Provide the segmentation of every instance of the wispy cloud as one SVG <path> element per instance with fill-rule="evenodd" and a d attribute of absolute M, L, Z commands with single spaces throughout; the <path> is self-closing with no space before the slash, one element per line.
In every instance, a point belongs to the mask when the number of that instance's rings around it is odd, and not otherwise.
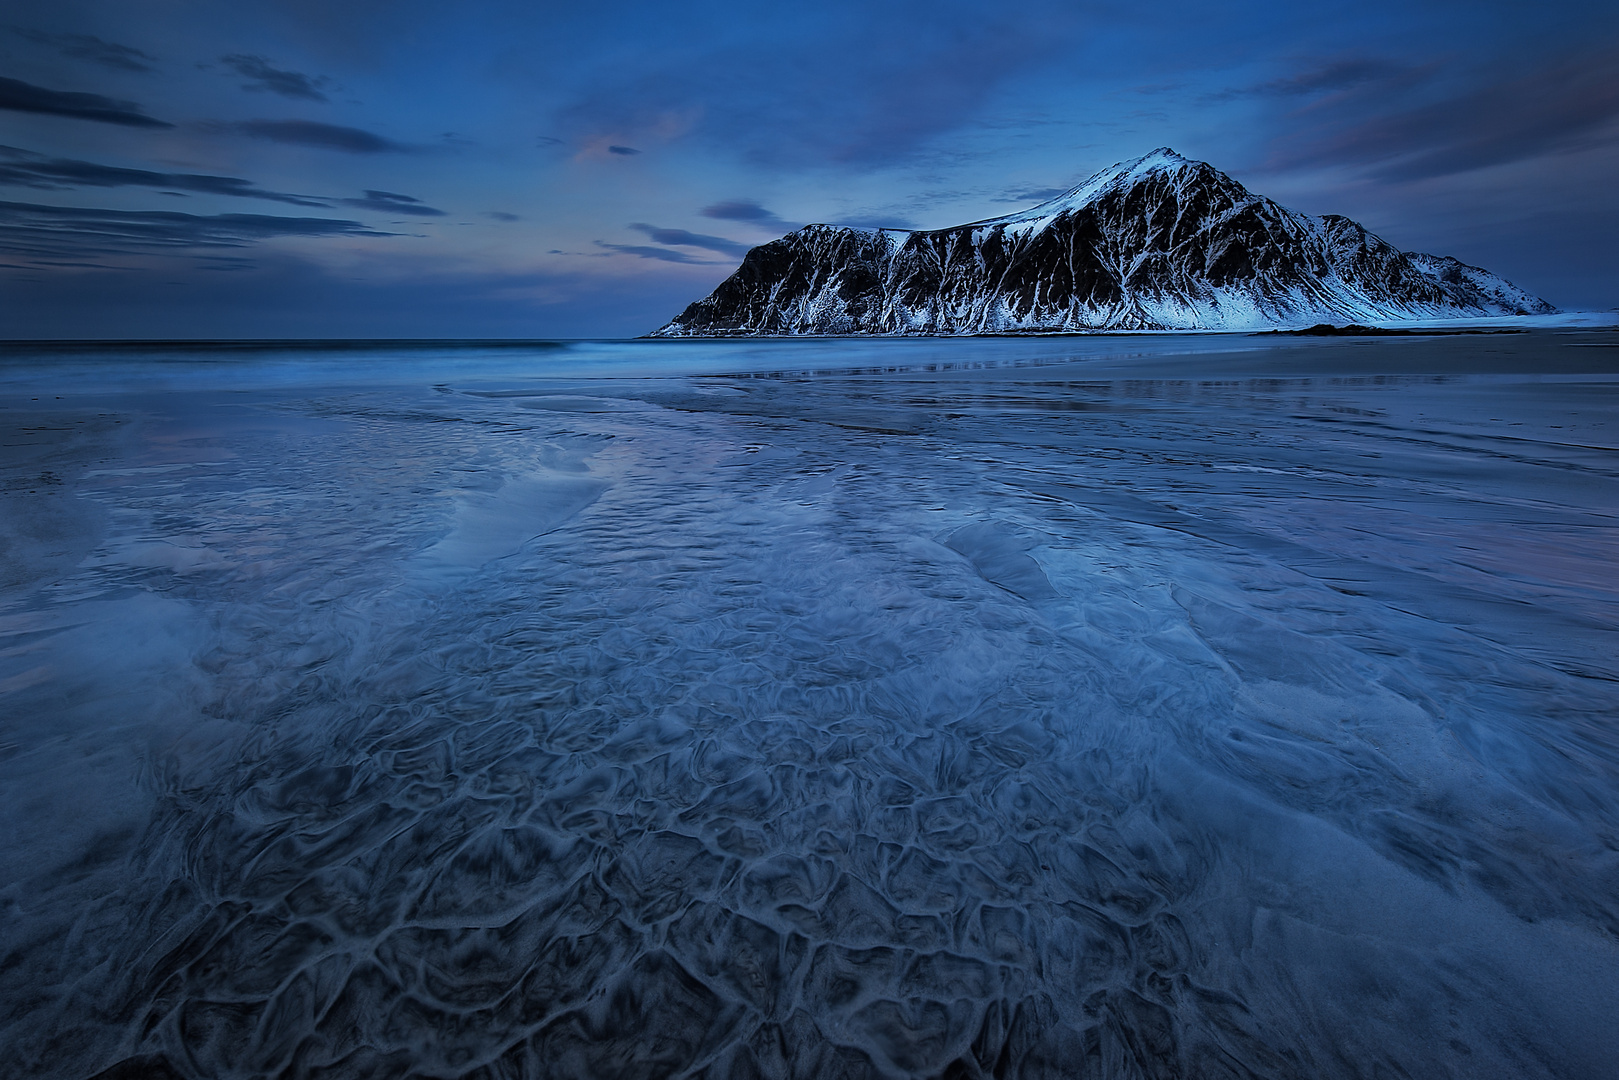
<path fill-rule="evenodd" d="M 1229 88 L 1206 95 L 1206 100 L 1221 101 L 1245 97 L 1297 99 L 1349 90 L 1373 84 L 1384 84 L 1395 81 L 1406 84 L 1431 72 L 1433 67 L 1418 68 L 1374 57 L 1348 57 L 1335 59 L 1307 67 L 1290 75 L 1239 87 Z"/>
<path fill-rule="evenodd" d="M 1279 169 L 1329 165 L 1359 167 L 1377 179 L 1406 181 L 1451 175 L 1619 141 L 1619 49 L 1563 57 L 1509 77 L 1494 69 L 1446 96 L 1414 107 L 1388 95 L 1347 100 L 1326 115 L 1312 114 L 1303 130 L 1276 140 L 1269 165 Z"/>
<path fill-rule="evenodd" d="M 638 155 L 643 152 L 637 148 L 621 145 L 609 145 L 606 150 L 613 155 L 628 156 Z"/>
<path fill-rule="evenodd" d="M 1058 0 L 1030 0 L 1013 11 L 997 12 L 969 3 L 822 6 L 812 21 L 790 8 L 761 9 L 744 34 L 725 26 L 673 49 L 662 36 L 631 43 L 632 53 L 620 50 L 576 81 L 572 99 L 555 114 L 559 133 L 582 145 L 610 135 L 614 140 L 695 138 L 709 144 L 740 150 L 764 164 L 809 163 L 872 167 L 908 158 L 933 137 L 956 128 L 1008 83 L 1055 56 L 1073 50 L 1090 20 L 1087 7 Z"/>
<path fill-rule="evenodd" d="M 201 174 L 173 173 L 109 166 L 75 159 L 53 158 L 17 148 L 0 146 L 0 184 L 50 190 L 83 187 L 142 187 L 221 195 L 272 201 L 307 207 L 327 207 L 330 203 L 309 197 L 263 189 L 243 178 Z"/>
<path fill-rule="evenodd" d="M 657 244 L 675 247 L 692 247 L 709 250 L 728 255 L 743 256 L 751 246 L 721 237 L 694 233 L 683 229 L 663 228 L 644 223 L 631 223 L 630 228 L 644 233 Z"/>
<path fill-rule="evenodd" d="M 447 216 L 445 211 L 423 204 L 419 199 L 406 195 L 377 190 L 365 190 L 363 198 L 356 199 L 352 198 L 339 200 L 342 204 L 372 211 L 403 216 L 430 217 Z"/>
<path fill-rule="evenodd" d="M 240 248 L 278 237 L 391 236 L 350 220 L 247 214 L 196 215 L 164 211 L 129 211 L 0 201 L 0 253 L 47 261 L 64 258 L 86 259 L 116 255 L 164 253 L 200 248 Z"/>
<path fill-rule="evenodd" d="M 137 103 L 92 93 L 52 90 L 14 79 L 0 77 L 0 109 L 29 113 L 53 115 L 124 126 L 167 129 L 175 125 L 146 115 Z"/>
<path fill-rule="evenodd" d="M 700 212 L 711 219 L 744 222 L 760 228 L 787 232 L 801 227 L 800 223 L 786 221 L 754 200 L 738 199 L 724 201 L 704 207 Z"/>
<path fill-rule="evenodd" d="M 1012 203 L 1033 205 L 1050 200 L 1064 194 L 1071 189 L 1056 187 L 1044 188 L 1021 188 L 1012 190 L 994 198 L 996 202 Z"/>
<path fill-rule="evenodd" d="M 234 129 L 251 137 L 286 144 L 299 145 L 359 154 L 369 154 L 407 151 L 409 147 L 379 135 L 359 128 L 301 120 L 249 120 L 233 125 Z"/>
<path fill-rule="evenodd" d="M 704 265 L 716 264 L 715 260 L 697 259 L 686 253 L 672 248 L 617 244 L 596 240 L 596 245 L 614 253 L 633 256 L 644 259 L 674 263 Z"/>
<path fill-rule="evenodd" d="M 44 45 L 69 58 L 86 60 L 111 69 L 139 72 L 150 72 L 157 58 L 137 48 L 104 40 L 93 35 L 73 33 L 52 33 L 30 28 L 10 27 L 13 34 L 34 43 Z"/>
<path fill-rule="evenodd" d="M 578 261 L 549 272 L 450 269 L 418 263 L 401 264 L 378 253 L 360 264 L 380 272 L 355 274 L 352 251 L 334 268 L 315 261 L 307 247 L 295 252 L 264 245 L 243 250 L 197 249 L 142 263 L 162 265 L 161 272 L 107 273 L 91 261 L 78 273 L 53 260 L 53 272 L 30 273 L 34 266 L 0 256 L 1 287 L 10 303 L 0 304 L 0 337 L 14 339 L 60 336 L 170 339 L 179 337 L 284 338 L 292 327 L 300 337 L 413 337 L 512 338 L 633 336 L 660 325 L 692 300 L 689 274 L 714 270 L 666 266 L 664 274 L 580 273 Z M 603 251 L 593 265 L 605 271 L 618 257 Z M 96 303 L 84 302 L 91 290 Z"/>
<path fill-rule="evenodd" d="M 274 93 L 286 97 L 325 102 L 329 99 L 318 88 L 330 81 L 322 77 L 313 77 L 297 72 L 275 68 L 265 57 L 249 54 L 234 54 L 221 57 L 222 62 L 248 81 L 242 84 L 244 89 Z"/>
<path fill-rule="evenodd" d="M 521 216 L 513 213 L 502 211 L 484 211 L 481 215 L 493 220 L 503 222 L 513 222 L 521 220 Z"/>

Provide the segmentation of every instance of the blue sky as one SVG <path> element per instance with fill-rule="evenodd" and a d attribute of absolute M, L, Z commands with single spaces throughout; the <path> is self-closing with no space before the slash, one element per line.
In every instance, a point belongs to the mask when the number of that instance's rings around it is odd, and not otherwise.
<path fill-rule="evenodd" d="M 0 334 L 9 337 L 630 336 L 654 328 L 730 274 L 747 248 L 809 221 L 938 228 L 1027 206 L 1103 167 L 1163 145 L 1214 164 L 1256 190 L 1304 212 L 1349 214 L 1395 245 L 1479 263 L 1566 308 L 1619 306 L 1619 4 L 1446 2 L 1028 3 L 596 4 L 292 0 L 76 2 L 0 8 Z"/>

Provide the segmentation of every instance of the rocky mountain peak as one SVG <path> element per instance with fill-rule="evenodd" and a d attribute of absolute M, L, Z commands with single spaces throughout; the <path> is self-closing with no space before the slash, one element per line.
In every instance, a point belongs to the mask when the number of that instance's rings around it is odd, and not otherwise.
<path fill-rule="evenodd" d="M 946 229 L 910 232 L 813 225 L 750 251 L 735 274 L 654 336 L 781 334 L 943 334 L 1145 329 L 1221 329 L 1550 312 L 1552 306 L 1487 271 L 1447 258 L 1401 252 L 1347 217 L 1303 215 L 1256 194 L 1214 167 L 1164 147 L 1101 171 L 1057 198 L 1023 210 Z"/>
<path fill-rule="evenodd" d="M 971 223 L 972 226 L 1005 226 L 1047 225 L 1060 216 L 1092 205 L 1101 200 L 1141 189 L 1148 198 L 1183 197 L 1201 188 L 1223 188 L 1229 200 L 1249 197 L 1245 188 L 1208 164 L 1183 157 L 1168 147 L 1162 147 L 1136 159 L 1116 164 L 1095 174 L 1063 194 L 1027 209 Z"/>

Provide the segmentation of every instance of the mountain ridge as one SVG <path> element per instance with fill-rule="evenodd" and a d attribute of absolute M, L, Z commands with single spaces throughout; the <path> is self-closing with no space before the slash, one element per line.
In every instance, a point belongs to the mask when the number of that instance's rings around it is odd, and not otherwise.
<path fill-rule="evenodd" d="M 1558 309 L 1488 271 L 1444 256 L 1402 252 L 1345 216 L 1306 216 L 1256 194 L 1207 163 L 1188 159 L 1165 147 L 1101 171 L 1062 195 L 1024 210 L 938 230 L 901 230 L 813 224 L 750 250 L 734 275 L 649 337 L 755 336 L 817 334 L 922 335 L 1205 329 L 1265 329 L 1340 320 L 1375 321 L 1552 313 Z"/>

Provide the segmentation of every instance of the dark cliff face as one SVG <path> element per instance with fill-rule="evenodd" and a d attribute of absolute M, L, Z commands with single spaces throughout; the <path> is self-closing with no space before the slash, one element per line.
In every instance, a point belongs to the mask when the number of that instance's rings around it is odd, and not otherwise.
<path fill-rule="evenodd" d="M 936 334 L 1103 329 L 1241 328 L 1357 319 L 1434 318 L 1551 312 L 1556 309 L 1488 272 L 1451 259 L 1400 252 L 1346 217 L 1301 215 L 1259 196 L 1210 166 L 1161 150 L 1100 174 L 1061 198 L 1017 214 L 942 230 L 910 232 L 813 225 L 750 251 L 735 274 L 653 336 L 707 336 L 761 334 Z"/>

